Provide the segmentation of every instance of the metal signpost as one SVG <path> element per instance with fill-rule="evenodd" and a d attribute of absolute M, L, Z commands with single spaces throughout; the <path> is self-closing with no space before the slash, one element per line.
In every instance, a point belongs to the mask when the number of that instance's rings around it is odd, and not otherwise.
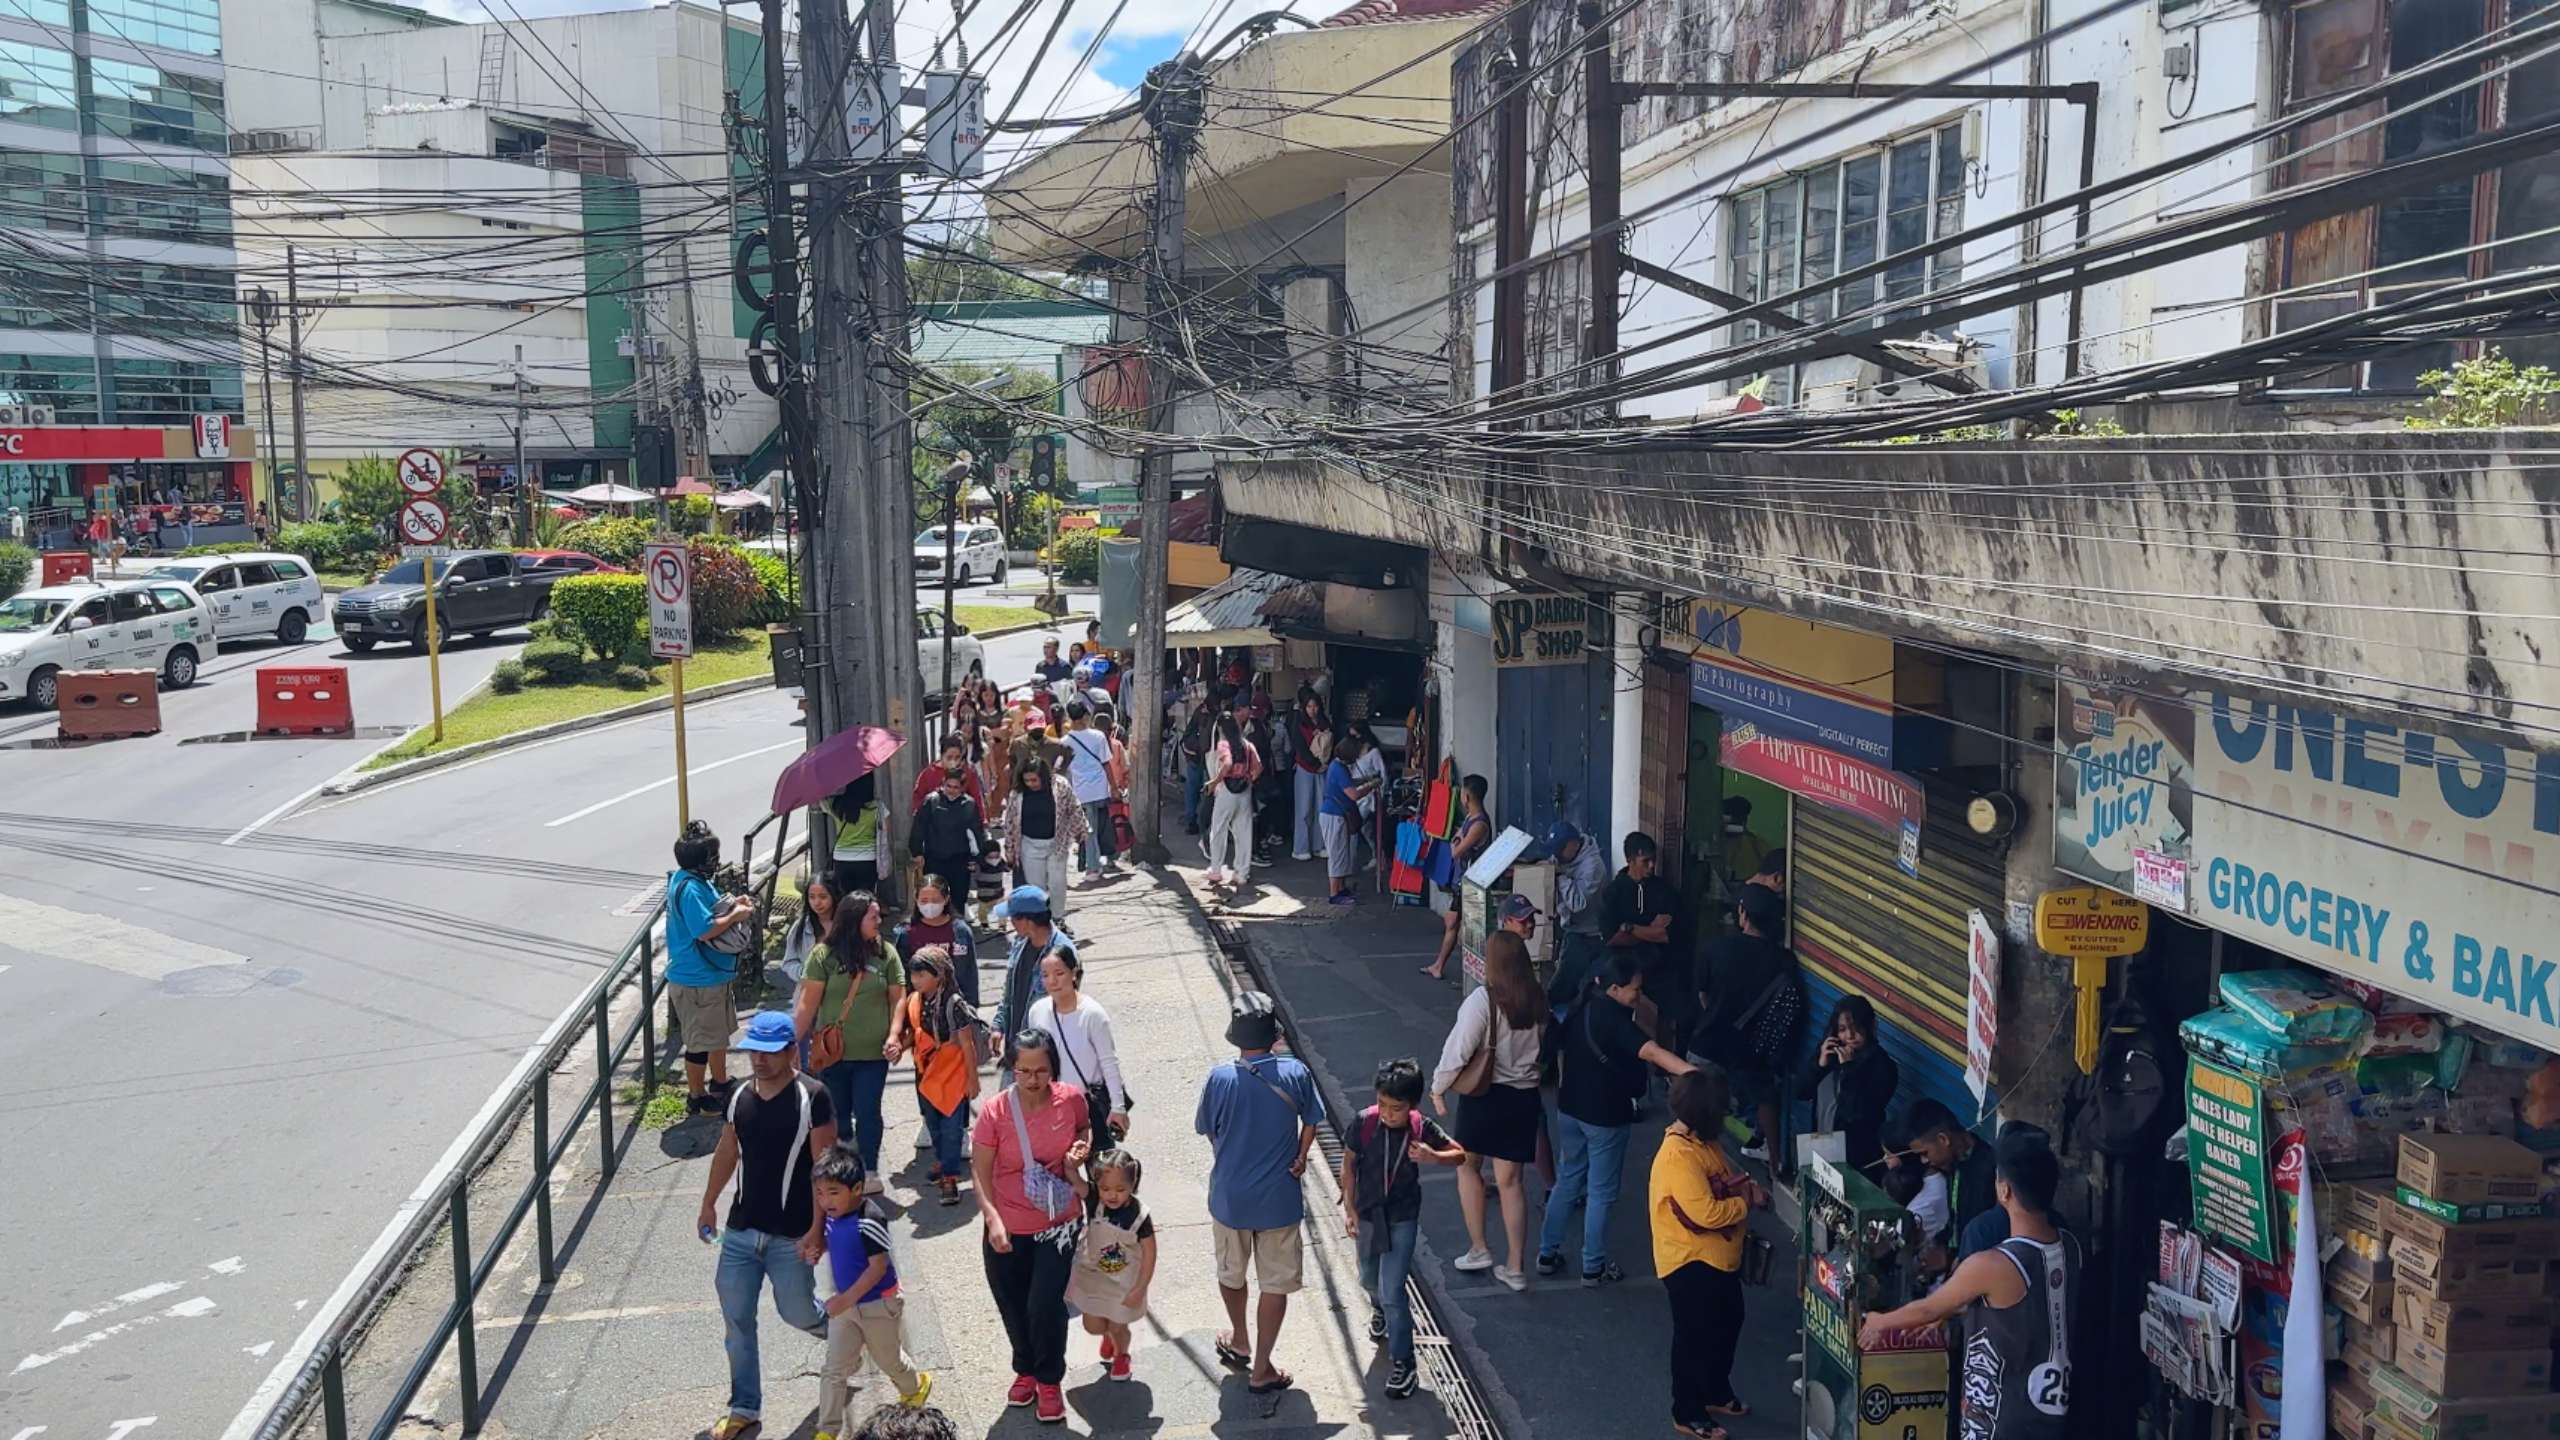
<path fill-rule="evenodd" d="M 402 539 L 411 545 L 432 546 L 441 541 L 449 527 L 450 517 L 438 497 L 445 477 L 445 466 L 439 453 L 419 447 L 402 452 L 396 465 L 396 476 L 407 497 L 396 519 Z M 441 744 L 444 738 L 435 557 L 431 551 L 421 556 L 425 598 L 424 618 L 430 675 L 433 743 Z"/>
<path fill-rule="evenodd" d="M 670 660 L 675 763 L 679 832 L 690 822 L 685 729 L 685 658 L 693 654 L 690 554 L 684 543 L 653 543 L 643 548 L 642 573 L 648 588 L 650 654 Z"/>

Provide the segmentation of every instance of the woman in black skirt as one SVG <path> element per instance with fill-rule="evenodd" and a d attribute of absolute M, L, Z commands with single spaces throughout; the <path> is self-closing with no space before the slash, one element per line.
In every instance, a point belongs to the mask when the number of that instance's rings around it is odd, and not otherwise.
<path fill-rule="evenodd" d="M 1498 1281 L 1514 1291 L 1526 1289 L 1527 1209 L 1522 1170 L 1535 1160 L 1544 1118 L 1537 1085 L 1545 999 L 1536 983 L 1525 943 L 1515 934 L 1500 930 L 1486 939 L 1485 983 L 1464 1000 L 1432 1081 L 1433 1108 L 1445 1116 L 1449 1091 L 1460 1088 L 1460 1107 L 1452 1133 L 1467 1153 L 1458 1173 L 1458 1189 L 1471 1246 L 1454 1264 L 1463 1272 L 1491 1270 Z M 1492 1159 L 1507 1244 L 1507 1264 L 1496 1264 L 1486 1240 L 1483 1160 Z M 1460 1087 L 1462 1073 L 1469 1087 L 1482 1086 L 1470 1094 Z"/>

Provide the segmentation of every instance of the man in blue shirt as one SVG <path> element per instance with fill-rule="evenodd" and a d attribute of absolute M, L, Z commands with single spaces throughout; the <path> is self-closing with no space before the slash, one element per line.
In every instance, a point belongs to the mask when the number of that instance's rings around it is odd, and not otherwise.
<path fill-rule="evenodd" d="M 1273 1054 L 1281 1036 L 1276 1008 L 1269 994 L 1248 990 L 1233 997 L 1227 1039 L 1239 1052 L 1237 1059 L 1213 1070 L 1204 1084 L 1195 1120 L 1196 1132 L 1209 1138 L 1214 1158 L 1208 1193 L 1218 1282 L 1231 1326 L 1215 1343 L 1221 1361 L 1248 1370 L 1249 1389 L 1258 1394 L 1286 1389 L 1292 1378 L 1271 1361 L 1290 1295 L 1301 1288 L 1303 1199 L 1299 1181 L 1325 1111 L 1311 1072 L 1296 1059 Z M 1257 1274 L 1261 1289 L 1247 1355 L 1247 1271 Z"/>
<path fill-rule="evenodd" d="M 1340 907 L 1357 904 L 1355 873 L 1355 840 L 1359 803 L 1378 786 L 1376 781 L 1355 781 L 1353 767 L 1360 754 L 1361 741 L 1357 732 L 1350 732 L 1338 740 L 1323 776 L 1318 814 L 1331 893 L 1329 903 Z"/>
<path fill-rule="evenodd" d="M 665 907 L 666 985 L 685 1062 L 689 1112 L 718 1111 L 728 1090 L 727 1053 L 736 1030 L 736 1012 L 731 986 L 737 975 L 735 959 L 709 943 L 752 916 L 753 904 L 744 897 L 722 899 L 711 879 L 718 866 L 718 838 L 701 822 L 692 822 L 673 846 L 677 868 L 668 877 Z"/>

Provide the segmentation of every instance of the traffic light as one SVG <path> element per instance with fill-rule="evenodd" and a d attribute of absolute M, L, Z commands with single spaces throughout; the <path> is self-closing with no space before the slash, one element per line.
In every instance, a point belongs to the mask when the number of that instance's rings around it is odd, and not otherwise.
<path fill-rule="evenodd" d="M 660 425 L 635 425 L 632 430 L 633 486 L 643 489 L 662 490 L 673 488 L 678 477 L 675 441 L 671 427 Z"/>
<path fill-rule="evenodd" d="M 1051 433 L 1032 437 L 1029 448 L 1029 475 L 1035 487 L 1044 492 L 1054 491 L 1057 485 L 1059 438 Z"/>

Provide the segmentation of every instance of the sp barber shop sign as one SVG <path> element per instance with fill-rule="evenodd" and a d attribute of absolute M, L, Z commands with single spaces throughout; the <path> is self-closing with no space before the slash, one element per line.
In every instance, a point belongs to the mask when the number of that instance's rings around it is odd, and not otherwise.
<path fill-rule="evenodd" d="M 1595 638 L 1594 632 L 1602 612 L 1579 597 L 1547 595 L 1512 595 L 1493 600 L 1490 605 L 1494 658 L 1497 669 L 1580 663 Z"/>

